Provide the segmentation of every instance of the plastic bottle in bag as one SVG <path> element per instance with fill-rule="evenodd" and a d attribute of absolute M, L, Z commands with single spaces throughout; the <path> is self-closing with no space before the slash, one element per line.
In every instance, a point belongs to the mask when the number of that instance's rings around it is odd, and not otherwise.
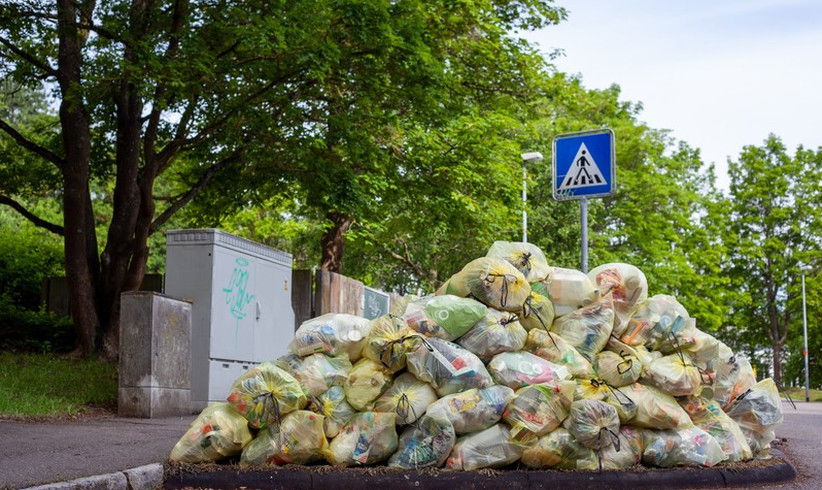
<path fill-rule="evenodd" d="M 347 355 L 352 363 L 359 359 L 372 323 L 367 319 L 353 315 L 337 313 L 330 313 L 304 321 L 297 330 L 294 338 L 289 345 L 289 350 L 300 356 L 305 356 L 316 353 L 322 353 L 332 356 Z"/>
<path fill-rule="evenodd" d="M 552 363 L 528 352 L 521 351 L 519 352 L 506 352 L 498 354 L 488 363 L 488 370 L 496 382 L 516 390 L 525 386 L 544 383 L 549 383 L 570 378 L 570 373 L 566 367 Z"/>
<path fill-rule="evenodd" d="M 335 438 L 331 442 L 324 455 L 329 463 L 336 466 L 344 466 L 367 465 L 378 463 L 389 458 L 398 449 L 398 438 L 396 430 L 396 413 L 360 412 L 352 418 Z"/>
<path fill-rule="evenodd" d="M 281 464 L 306 464 L 321 459 L 323 453 L 328 446 L 328 442 L 323 431 L 324 417 L 313 412 L 304 410 L 297 410 L 286 415 L 279 426 L 272 426 L 260 431 L 254 439 L 244 447 L 240 461 L 240 465 L 260 465 L 266 463 Z"/>
<path fill-rule="evenodd" d="M 452 450 L 456 441 L 456 435 L 453 427 L 448 419 L 443 417 L 423 415 L 417 423 L 406 428 L 400 436 L 399 440 L 398 449 L 389 459 L 388 466 L 400 468 L 408 470 L 429 467 L 442 467 Z"/>
<path fill-rule="evenodd" d="M 752 458 L 753 454 L 745 436 L 736 422 L 723 411 L 717 401 L 697 396 L 687 396 L 677 400 L 682 407 L 688 414 L 695 425 L 712 435 L 717 441 L 730 462 L 744 461 Z"/>
<path fill-rule="evenodd" d="M 551 331 L 557 334 L 573 346 L 583 355 L 590 360 L 605 347 L 611 334 L 614 323 L 614 315 L 613 302 L 609 293 L 586 306 L 554 320 Z"/>
<path fill-rule="evenodd" d="M 693 466 L 712 467 L 726 459 L 725 454 L 714 437 L 698 427 L 682 429 L 654 430 L 642 429 L 643 447 L 644 447 L 642 461 L 645 465 L 662 467 L 685 466 Z"/>
<path fill-rule="evenodd" d="M 755 456 L 767 456 L 770 443 L 775 437 L 774 430 L 783 423 L 783 412 L 778 390 L 772 378 L 766 378 L 755 385 L 748 391 L 737 397 L 726 412 L 733 420 L 737 422 Z"/>
<path fill-rule="evenodd" d="M 251 368 L 235 380 L 231 387 L 227 400 L 229 404 L 247 420 L 249 425 L 254 428 L 263 429 L 271 425 L 278 424 L 283 416 L 289 412 L 303 408 L 307 402 L 306 394 L 298 381 L 286 371 L 278 367 L 272 361 L 267 361 Z"/>
<path fill-rule="evenodd" d="M 579 443 L 566 428 L 560 427 L 539 438 L 536 444 L 524 449 L 521 460 L 524 465 L 533 469 L 539 469 L 552 468 L 574 470 L 597 470 L 598 461 L 595 451 Z"/>
<path fill-rule="evenodd" d="M 309 410 L 324 416 L 324 432 L 328 438 L 332 438 L 336 436 L 342 428 L 357 412 L 346 400 L 343 387 L 339 386 L 334 386 L 318 397 L 311 397 L 307 406 Z"/>
<path fill-rule="evenodd" d="M 515 396 L 508 404 L 502 418 L 512 427 L 511 434 L 511 440 L 523 443 L 529 443 L 559 427 L 568 415 L 573 401 L 576 383 L 569 380 L 557 381 L 559 382 L 533 385 L 524 387 L 517 390 Z"/>
<path fill-rule="evenodd" d="M 589 448 L 598 450 L 613 444 L 619 431 L 620 423 L 616 409 L 604 401 L 589 399 L 582 399 L 572 403 L 569 415 L 563 425 L 574 437 L 579 443 Z"/>
<path fill-rule="evenodd" d="M 438 395 L 442 396 L 467 390 L 471 388 L 481 388 L 492 385 L 493 381 L 485 366 L 477 356 L 457 344 L 437 338 L 429 338 L 414 351 L 407 354 L 408 371 L 422 381 L 431 383 Z"/>
<path fill-rule="evenodd" d="M 638 306 L 647 300 L 648 290 L 647 280 L 643 272 L 635 266 L 622 263 L 611 263 L 597 266 L 587 274 L 601 295 L 612 294 L 615 312 L 614 335 L 618 337 L 623 334 L 628 325 L 629 320 L 636 310 Z"/>
<path fill-rule="evenodd" d="M 590 362 L 583 356 L 570 344 L 557 334 L 544 331 L 540 329 L 532 329 L 527 335 L 523 350 L 534 354 L 546 360 L 559 365 L 563 365 L 568 368 L 573 377 L 586 378 L 593 376 L 593 368 Z"/>

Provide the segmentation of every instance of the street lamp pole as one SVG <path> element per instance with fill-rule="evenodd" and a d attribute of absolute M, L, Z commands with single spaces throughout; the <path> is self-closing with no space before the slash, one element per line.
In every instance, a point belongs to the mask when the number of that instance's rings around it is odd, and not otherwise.
<path fill-rule="evenodd" d="M 527 199 L 527 169 L 526 164 L 532 162 L 537 162 L 543 160 L 543 155 L 539 152 L 529 152 L 521 154 L 522 162 L 522 237 L 523 235 L 522 242 L 527 243 L 527 213 L 526 209 Z"/>
<path fill-rule="evenodd" d="M 808 345 L 807 323 L 806 300 L 805 277 L 805 272 L 811 269 L 807 266 L 801 266 L 802 288 L 803 323 L 803 327 L 804 347 L 803 351 L 805 375 L 805 394 L 806 402 L 810 402 L 809 377 Z"/>

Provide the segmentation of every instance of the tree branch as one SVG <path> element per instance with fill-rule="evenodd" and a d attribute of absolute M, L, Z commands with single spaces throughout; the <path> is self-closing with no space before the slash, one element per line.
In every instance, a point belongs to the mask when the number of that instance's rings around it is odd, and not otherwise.
<path fill-rule="evenodd" d="M 54 233 L 62 236 L 64 235 L 64 231 L 63 227 L 44 220 L 38 217 L 29 211 L 20 203 L 4 195 L 0 195 L 0 204 L 4 204 L 12 208 L 36 226 L 43 228 Z"/>
<path fill-rule="evenodd" d="M 3 37 L 0 37 L 0 44 L 4 45 L 12 52 L 27 62 L 35 66 L 50 76 L 57 77 L 57 70 L 51 66 L 35 57 L 29 53 L 15 46 L 7 39 Z"/>
<path fill-rule="evenodd" d="M 183 194 L 159 215 L 152 223 L 149 231 L 149 235 L 153 233 L 164 224 L 178 211 L 197 196 L 210 182 L 216 174 L 241 159 L 245 148 L 241 148 L 236 151 L 222 160 L 210 167 L 190 189 Z"/>
<path fill-rule="evenodd" d="M 61 170 L 64 165 L 64 160 L 49 150 L 28 139 L 7 123 L 4 120 L 0 119 L 0 129 L 13 138 L 18 145 L 53 163 Z"/>

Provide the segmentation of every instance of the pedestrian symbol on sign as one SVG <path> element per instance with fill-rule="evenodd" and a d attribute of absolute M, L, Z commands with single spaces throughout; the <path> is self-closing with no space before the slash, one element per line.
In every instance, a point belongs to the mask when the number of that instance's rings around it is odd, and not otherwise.
<path fill-rule="evenodd" d="M 606 182 L 602 174 L 593 157 L 583 141 L 580 145 L 573 162 L 568 171 L 562 183 L 558 189 L 560 191 L 586 187 L 602 185 Z"/>

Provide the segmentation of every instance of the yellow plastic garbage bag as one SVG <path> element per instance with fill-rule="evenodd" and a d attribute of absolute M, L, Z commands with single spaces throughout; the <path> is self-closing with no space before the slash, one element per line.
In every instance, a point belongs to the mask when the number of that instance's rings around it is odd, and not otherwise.
<path fill-rule="evenodd" d="M 358 411 L 370 410 L 373 402 L 379 398 L 391 385 L 393 380 L 392 373 L 380 363 L 364 358 L 357 362 L 353 367 L 348 377 L 343 386 L 345 391 L 346 399 L 351 406 Z"/>
<path fill-rule="evenodd" d="M 355 315 L 336 313 L 331 313 L 304 321 L 295 332 L 295 336 L 289 345 L 289 350 L 300 356 L 305 356 L 315 353 L 323 353 L 330 356 L 348 355 L 350 362 L 355 362 L 360 358 L 371 324 L 369 320 Z"/>
<path fill-rule="evenodd" d="M 529 444 L 535 441 L 539 437 L 548 433 L 560 426 L 568 415 L 573 402 L 576 383 L 569 380 L 564 380 L 553 383 L 547 383 L 528 386 L 518 389 L 514 398 L 508 404 L 502 417 L 511 427 L 511 439 L 522 444 Z"/>
<path fill-rule="evenodd" d="M 642 366 L 638 358 L 625 350 L 618 353 L 606 350 L 597 354 L 595 359 L 594 368 L 598 376 L 611 386 L 618 387 L 624 386 L 632 384 L 638 380 L 642 371 Z"/>
<path fill-rule="evenodd" d="M 351 362 L 346 355 L 335 357 L 330 357 L 323 354 L 314 354 L 301 358 L 293 354 L 289 354 L 273 361 L 275 365 L 287 371 L 295 377 L 308 396 L 319 396 L 333 386 L 341 386 L 347 378 L 352 368 Z"/>
<path fill-rule="evenodd" d="M 472 328 L 456 342 L 469 351 L 477 355 L 483 362 L 487 362 L 495 355 L 502 352 L 518 351 L 522 349 L 526 339 L 527 333 L 518 320 L 518 316 L 508 312 L 501 312 L 492 308 L 488 308 L 485 316 Z"/>
<path fill-rule="evenodd" d="M 461 470 L 470 471 L 483 468 L 501 467 L 516 462 L 522 456 L 522 447 L 510 440 L 510 427 L 503 423 L 498 423 L 487 429 L 458 438 L 452 451 L 446 462 L 446 467 L 453 470 Z"/>
<path fill-rule="evenodd" d="M 609 404 L 599 400 L 585 399 L 575 401 L 571 404 L 569 415 L 564 422 L 563 426 L 570 432 L 579 443 L 592 449 L 599 450 L 613 444 L 617 436 L 620 426 L 620 421 L 615 408 Z"/>
<path fill-rule="evenodd" d="M 590 399 L 604 401 L 615 408 L 621 423 L 624 424 L 631 422 L 636 415 L 638 409 L 635 403 L 619 388 L 610 385 L 601 378 L 593 377 L 583 379 L 577 378 L 575 381 L 577 386 L 574 394 L 574 400 Z"/>
<path fill-rule="evenodd" d="M 331 438 L 335 437 L 343 427 L 357 412 L 346 400 L 344 389 L 340 386 L 333 386 L 329 390 L 317 397 L 311 397 L 306 408 L 325 417 L 323 427 L 326 437 Z"/>
<path fill-rule="evenodd" d="M 679 340 L 679 345 L 682 349 L 687 345 L 680 333 L 684 330 L 691 328 L 690 317 L 686 309 L 679 303 L 675 297 L 668 295 L 655 295 L 642 304 L 628 322 L 627 327 L 619 339 L 631 346 L 644 345 L 651 350 L 660 350 L 664 347 L 670 347 L 671 350 L 662 352 L 669 353 L 673 351 L 674 345 L 670 335 L 678 336 Z"/>
<path fill-rule="evenodd" d="M 695 425 L 712 435 L 717 441 L 730 462 L 744 461 L 752 458 L 753 454 L 745 437 L 738 424 L 723 411 L 716 400 L 708 399 L 698 396 L 689 396 L 678 399 L 679 403 L 688 414 Z"/>
<path fill-rule="evenodd" d="M 537 329 L 548 331 L 553 323 L 555 316 L 553 304 L 549 298 L 537 292 L 532 291 L 527 298 L 519 315 L 521 324 L 526 331 Z"/>
<path fill-rule="evenodd" d="M 399 441 L 399 448 L 389 459 L 387 466 L 409 470 L 430 467 L 437 468 L 443 466 L 453 448 L 456 441 L 456 435 L 453 427 L 448 418 L 424 415 L 417 423 L 406 428 L 400 436 Z"/>
<path fill-rule="evenodd" d="M 549 298 L 553 304 L 556 317 L 560 317 L 593 303 L 600 295 L 587 275 L 579 270 L 553 267 L 545 280 L 532 284 L 532 289 L 538 293 Z"/>
<path fill-rule="evenodd" d="M 715 379 L 711 387 L 713 396 L 724 410 L 728 410 L 733 402 L 738 396 L 752 388 L 757 383 L 752 367 L 748 359 L 742 356 L 738 356 L 724 343 L 719 343 L 719 355 L 713 366 Z"/>
<path fill-rule="evenodd" d="M 468 331 L 485 316 L 487 308 L 484 304 L 474 299 L 448 294 L 435 296 L 427 296 L 409 304 L 402 318 L 412 330 L 427 337 L 435 337 L 451 341 L 456 340 Z"/>
<path fill-rule="evenodd" d="M 698 394 L 702 383 L 702 376 L 698 368 L 691 363 L 683 353 L 664 356 L 651 362 L 644 371 L 642 378 L 644 383 L 655 387 L 664 392 L 674 396 L 684 396 Z"/>
<path fill-rule="evenodd" d="M 400 425 L 406 425 L 414 422 L 425 413 L 428 406 L 438 399 L 436 392 L 427 382 L 420 381 L 410 373 L 406 372 L 398 376 L 394 381 L 393 385 L 375 401 L 373 410 L 377 412 L 395 412 L 397 416 L 396 422 Z"/>
<path fill-rule="evenodd" d="M 643 272 L 635 266 L 622 263 L 610 263 L 597 266 L 588 273 L 590 279 L 601 295 L 612 294 L 615 312 L 614 335 L 618 337 L 624 333 L 629 321 L 639 305 L 645 302 L 648 296 L 648 287 L 647 280 Z"/>
<path fill-rule="evenodd" d="M 521 272 L 505 260 L 491 257 L 483 257 L 474 260 L 465 265 L 463 269 L 453 276 L 438 290 L 437 294 L 451 294 L 464 297 L 472 296 L 487 306 L 503 311 L 520 312 L 531 291 L 531 287 Z"/>
<path fill-rule="evenodd" d="M 521 351 L 519 352 L 506 352 L 495 355 L 488 365 L 488 370 L 496 383 L 504 385 L 515 390 L 530 385 L 555 382 L 570 378 L 570 373 L 566 367 L 552 363 L 528 352 Z"/>
<path fill-rule="evenodd" d="M 306 394 L 298 381 L 286 371 L 278 367 L 271 361 L 267 361 L 251 368 L 235 380 L 230 389 L 227 400 L 230 405 L 248 420 L 249 425 L 254 428 L 263 429 L 271 425 L 277 425 L 285 414 L 305 407 L 307 400 Z"/>
<path fill-rule="evenodd" d="M 613 303 L 610 293 L 600 298 L 586 306 L 556 319 L 551 329 L 552 332 L 557 334 L 573 346 L 590 361 L 605 347 L 611 334 L 614 323 L 614 312 Z"/>
<path fill-rule="evenodd" d="M 240 455 L 242 448 L 250 442 L 252 438 L 246 419 L 227 403 L 215 403 L 203 410 L 200 414 L 190 425 L 186 432 L 175 445 L 171 451 L 170 460 L 175 462 L 196 463 L 216 462 L 225 458 Z"/>
<path fill-rule="evenodd" d="M 712 371 L 714 363 L 719 356 L 720 341 L 713 336 L 695 328 L 686 334 L 689 336 L 685 340 L 686 345 L 681 350 L 688 355 L 692 362 L 703 371 Z"/>
<path fill-rule="evenodd" d="M 570 344 L 557 334 L 544 331 L 540 329 L 532 329 L 527 335 L 523 350 L 534 354 L 544 359 L 553 363 L 566 366 L 574 377 L 587 378 L 593 376 L 593 368 L 590 362 L 583 356 Z"/>
<path fill-rule="evenodd" d="M 694 426 L 688 415 L 679 405 L 674 397 L 655 388 L 641 383 L 635 383 L 618 389 L 636 405 L 637 411 L 630 424 L 636 427 L 655 429 L 689 428 Z"/>
<path fill-rule="evenodd" d="M 323 453 L 328 446 L 328 442 L 323 431 L 324 417 L 311 411 L 297 410 L 286 415 L 279 426 L 272 426 L 260 431 L 256 437 L 247 445 L 243 449 L 240 461 L 241 465 L 251 466 L 271 463 L 280 465 L 289 464 L 307 464 L 321 459 Z"/>
<path fill-rule="evenodd" d="M 430 338 L 425 340 L 419 348 L 407 354 L 408 371 L 421 380 L 431 384 L 439 396 L 460 392 L 473 388 L 482 388 L 492 385 L 493 381 L 483 362 L 474 354 L 455 343 L 436 338 Z"/>
<path fill-rule="evenodd" d="M 726 459 L 726 455 L 714 437 L 697 427 L 682 429 L 654 430 L 642 429 L 643 449 L 642 463 L 646 465 L 660 467 L 691 466 L 712 467 Z"/>
<path fill-rule="evenodd" d="M 406 354 L 416 334 L 401 317 L 392 315 L 384 315 L 373 320 L 362 352 L 362 356 L 373 361 L 380 362 L 394 374 L 406 367 Z"/>
<path fill-rule="evenodd" d="M 451 422 L 456 434 L 466 434 L 480 431 L 488 428 L 500 421 L 507 405 L 514 397 L 514 390 L 506 386 L 500 385 L 494 385 L 480 389 L 470 389 L 462 392 L 444 396 L 427 407 L 426 414 L 436 417 L 445 417 Z"/>
<path fill-rule="evenodd" d="M 779 393 L 775 383 L 771 378 L 766 378 L 755 385 L 748 391 L 737 397 L 726 412 L 739 426 L 745 436 L 754 455 L 758 457 L 767 456 L 770 443 L 774 440 L 775 436 L 774 430 L 782 424 L 784 419 Z"/>
<path fill-rule="evenodd" d="M 597 456 L 594 450 L 584 446 L 577 441 L 566 428 L 560 427 L 549 433 L 539 438 L 536 444 L 523 450 L 521 461 L 526 467 L 534 469 L 544 469 L 551 468 L 573 470 L 597 470 L 598 463 Z"/>
<path fill-rule="evenodd" d="M 396 413 L 369 412 L 358 412 L 331 442 L 324 454 L 327 461 L 334 466 L 345 466 L 370 465 L 387 460 L 398 448 L 398 438 L 396 430 Z"/>
<path fill-rule="evenodd" d="M 521 272 L 529 283 L 537 282 L 545 279 L 548 275 L 551 269 L 541 249 L 533 244 L 525 242 L 517 242 L 495 241 L 485 256 L 506 260 Z"/>
<path fill-rule="evenodd" d="M 621 426 L 615 443 L 604 448 L 598 453 L 599 462 L 602 470 L 620 470 L 629 468 L 640 463 L 642 457 L 643 451 L 641 429 L 637 429 L 629 426 Z"/>

